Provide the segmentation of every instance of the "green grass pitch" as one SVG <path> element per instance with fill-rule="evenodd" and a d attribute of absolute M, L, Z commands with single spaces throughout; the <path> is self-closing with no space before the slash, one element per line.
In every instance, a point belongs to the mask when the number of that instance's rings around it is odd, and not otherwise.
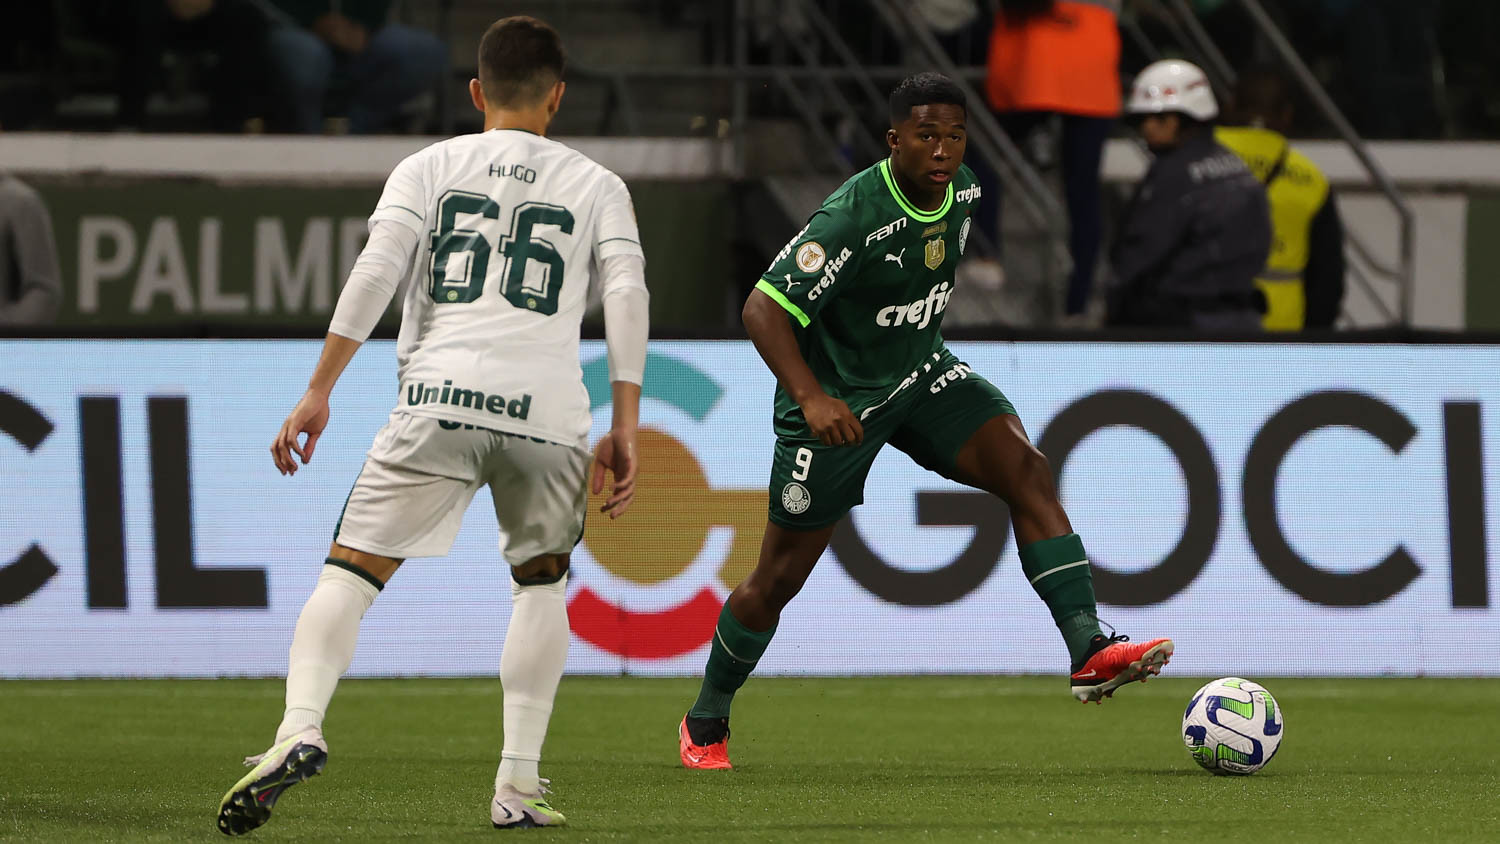
<path fill-rule="evenodd" d="M 327 723 L 331 759 L 323 775 L 289 791 L 252 841 L 459 841 L 505 836 L 558 841 L 1115 841 L 1500 841 L 1500 745 L 1495 726 L 1500 680 L 1264 680 L 1286 712 L 1287 734 L 1280 753 L 1263 773 L 1247 778 L 1214 777 L 1196 768 L 1177 738 L 1182 708 L 1202 679 L 1162 679 L 1126 688 L 1101 707 L 1070 701 L 1062 678 L 906 677 L 882 679 L 753 679 L 735 704 L 732 772 L 687 772 L 677 765 L 675 727 L 697 684 L 686 680 L 566 678 L 559 696 L 541 772 L 554 780 L 555 802 L 573 824 L 565 830 L 498 832 L 489 827 L 487 809 L 500 740 L 499 680 L 352 680 L 342 683 Z M 240 773 L 239 757 L 264 750 L 280 714 L 282 686 L 278 680 L 0 682 L 0 839 L 26 841 L 216 841 L 216 803 Z"/>

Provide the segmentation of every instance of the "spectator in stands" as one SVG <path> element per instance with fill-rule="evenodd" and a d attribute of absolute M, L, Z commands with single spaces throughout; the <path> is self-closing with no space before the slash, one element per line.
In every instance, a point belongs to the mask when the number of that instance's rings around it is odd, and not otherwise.
<path fill-rule="evenodd" d="M 1061 166 L 1070 224 L 1069 242 L 1073 265 L 1068 284 L 1064 313 L 1070 317 L 1082 316 L 1088 306 L 1102 233 L 1101 170 L 1102 151 L 1114 121 L 1120 112 L 1120 39 L 1117 20 L 1121 0 L 1002 0 L 992 33 L 988 63 L 987 92 L 991 107 L 1000 114 L 1001 122 L 1018 145 L 1024 145 L 1026 136 L 1054 114 L 1061 116 Z M 994 221 L 981 218 L 976 222 L 988 230 Z"/>
<path fill-rule="evenodd" d="M 272 0 L 279 13 L 270 37 L 271 63 L 282 109 L 273 123 L 275 129 L 303 133 L 321 132 L 330 90 L 347 90 L 349 131 L 358 135 L 391 130 L 407 106 L 439 84 L 447 64 L 447 47 L 433 34 L 389 22 L 391 0 Z"/>
<path fill-rule="evenodd" d="M 1203 70 L 1185 61 L 1169 60 L 1151 64 L 1136 78 L 1126 110 L 1156 158 L 1128 206 L 1112 258 L 1115 281 L 1110 298 L 1110 321 L 1113 325 L 1190 327 L 1210 331 L 1254 331 L 1259 330 L 1264 300 L 1254 284 L 1270 252 L 1271 227 L 1265 189 L 1240 159 L 1215 141 L 1211 126 L 1219 110 Z"/>
<path fill-rule="evenodd" d="M 1292 331 L 1331 328 L 1339 315 L 1345 288 L 1344 236 L 1336 202 L 1327 178 L 1311 160 L 1292 147 L 1285 136 L 1293 122 L 1294 108 L 1288 80 L 1273 68 L 1256 68 L 1239 77 L 1227 123 L 1216 130 L 1216 140 L 1243 159 L 1257 179 L 1266 186 L 1274 235 L 1268 262 L 1256 283 L 1267 299 L 1268 308 L 1262 324 L 1267 331 Z"/>
<path fill-rule="evenodd" d="M 265 74 L 268 21 L 264 12 L 251 0 L 132 0 L 120 10 L 125 16 L 120 36 L 121 54 L 119 129 L 144 129 L 148 97 L 162 86 L 164 53 L 208 57 L 205 63 L 210 127 L 218 132 L 243 132 L 262 116 L 266 99 Z"/>
<path fill-rule="evenodd" d="M 60 306 L 62 294 L 58 257 L 48 210 L 35 190 L 11 176 L 0 172 L 0 326 L 37 325 L 53 322 Z"/>

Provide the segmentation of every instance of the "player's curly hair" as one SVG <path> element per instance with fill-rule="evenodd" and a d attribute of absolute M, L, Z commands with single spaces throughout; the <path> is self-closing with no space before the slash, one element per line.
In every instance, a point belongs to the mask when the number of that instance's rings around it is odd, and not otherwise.
<path fill-rule="evenodd" d="M 534 17 L 519 15 L 496 20 L 485 32 L 480 42 L 478 58 L 478 75 L 485 98 L 493 105 L 503 107 L 523 107 L 536 105 L 564 75 L 566 57 L 559 34 L 548 24 Z"/>
<path fill-rule="evenodd" d="M 968 112 L 965 94 L 951 78 L 935 72 L 923 72 L 904 78 L 892 92 L 889 99 L 890 119 L 893 126 L 910 118 L 912 108 L 922 105 L 945 104 L 956 105 Z"/>

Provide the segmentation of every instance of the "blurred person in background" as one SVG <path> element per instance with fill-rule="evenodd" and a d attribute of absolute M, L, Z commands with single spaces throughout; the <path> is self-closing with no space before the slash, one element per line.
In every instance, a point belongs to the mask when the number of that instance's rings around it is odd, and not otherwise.
<path fill-rule="evenodd" d="M 1121 49 L 1117 19 L 1120 9 L 1120 0 L 1001 0 L 991 38 L 988 62 L 987 97 L 1006 130 L 1023 148 L 1029 135 L 1054 114 L 1061 117 L 1061 169 L 1070 224 L 1069 248 L 1073 263 L 1066 294 L 1065 316 L 1075 319 L 1083 315 L 1088 305 L 1102 235 L 1101 162 L 1105 142 L 1120 111 L 1121 89 L 1118 67 Z M 998 231 L 998 210 L 981 212 L 975 222 L 987 231 Z M 998 209 L 998 203 L 990 202 L 987 209 Z"/>
<path fill-rule="evenodd" d="M 1168 60 L 1149 65 L 1135 80 L 1126 111 L 1155 158 L 1129 203 L 1112 256 L 1115 283 L 1110 292 L 1110 324 L 1122 326 L 1190 327 L 1209 331 L 1257 331 L 1260 327 L 1265 300 L 1254 284 L 1265 265 L 1271 245 L 1271 224 L 1265 189 L 1239 157 L 1215 142 L 1212 126 L 1220 111 L 1203 70 L 1186 61 Z"/>
<path fill-rule="evenodd" d="M 1261 67 L 1241 75 L 1226 122 L 1215 131 L 1216 140 L 1243 159 L 1257 179 L 1266 186 L 1274 235 L 1267 264 L 1256 283 L 1268 301 L 1262 327 L 1271 332 L 1331 328 L 1340 312 L 1345 286 L 1344 236 L 1335 198 L 1327 178 L 1311 160 L 1291 146 L 1286 137 L 1294 118 L 1294 106 L 1288 80 L 1274 69 Z"/>
<path fill-rule="evenodd" d="M 391 0 L 270 0 L 277 13 L 277 24 L 270 33 L 270 54 L 279 107 L 271 126 L 278 131 L 320 133 L 330 90 L 347 87 L 349 96 L 346 112 L 350 133 L 365 134 L 391 130 L 414 99 L 436 88 L 447 66 L 447 47 L 434 34 L 389 22 Z"/>
<path fill-rule="evenodd" d="M 263 116 L 266 98 L 265 77 L 268 20 L 264 11 L 252 0 L 129 0 L 120 32 L 119 129 L 139 129 L 145 126 L 148 97 L 162 86 L 164 52 L 208 57 L 206 79 L 210 129 L 220 132 L 239 132 L 258 127 L 257 120 Z"/>
<path fill-rule="evenodd" d="M 57 315 L 62 296 L 58 256 L 48 210 L 35 189 L 7 174 L 0 172 L 0 326 L 40 325 L 52 322 Z"/>

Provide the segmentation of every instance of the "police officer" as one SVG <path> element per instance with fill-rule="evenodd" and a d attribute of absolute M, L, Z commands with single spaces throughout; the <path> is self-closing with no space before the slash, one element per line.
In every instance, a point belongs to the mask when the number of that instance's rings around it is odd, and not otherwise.
<path fill-rule="evenodd" d="M 1345 267 L 1342 224 L 1328 179 L 1310 159 L 1292 147 L 1285 135 L 1293 121 L 1292 99 L 1286 78 L 1272 68 L 1258 68 L 1241 75 L 1226 126 L 1216 129 L 1216 140 L 1241 158 L 1267 189 L 1274 234 L 1272 250 L 1257 283 L 1269 303 L 1263 324 L 1267 331 L 1292 331 L 1331 328 L 1338 316 L 1345 291 Z"/>
<path fill-rule="evenodd" d="M 1180 60 L 1165 60 L 1148 66 L 1135 80 L 1126 112 L 1156 158 L 1127 208 L 1112 256 L 1114 283 L 1110 298 L 1110 324 L 1133 326 L 1180 326 L 1212 331 L 1259 331 L 1265 299 L 1254 286 L 1271 248 L 1270 216 L 1265 189 L 1238 157 L 1215 141 L 1211 126 L 1219 111 L 1206 75 L 1198 67 Z"/>

